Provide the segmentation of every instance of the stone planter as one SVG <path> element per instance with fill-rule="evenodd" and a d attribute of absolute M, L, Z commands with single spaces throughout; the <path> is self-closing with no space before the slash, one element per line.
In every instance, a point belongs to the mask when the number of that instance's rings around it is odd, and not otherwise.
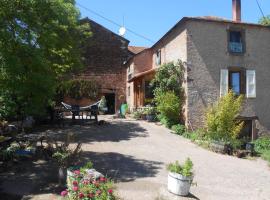
<path fill-rule="evenodd" d="M 215 152 L 225 154 L 230 153 L 231 150 L 230 145 L 223 142 L 215 141 L 214 141 L 210 143 L 210 149 Z"/>
<path fill-rule="evenodd" d="M 155 118 L 155 115 L 146 115 L 146 120 L 150 122 L 153 122 Z"/>
<path fill-rule="evenodd" d="M 67 177 L 67 172 L 66 168 L 60 167 L 58 171 L 58 176 L 59 184 L 61 185 L 65 185 Z"/>
<path fill-rule="evenodd" d="M 168 177 L 168 191 L 174 194 L 182 196 L 187 196 L 189 193 L 190 188 L 193 178 L 194 177 L 186 177 L 180 174 L 175 173 L 171 172 L 169 172 Z"/>

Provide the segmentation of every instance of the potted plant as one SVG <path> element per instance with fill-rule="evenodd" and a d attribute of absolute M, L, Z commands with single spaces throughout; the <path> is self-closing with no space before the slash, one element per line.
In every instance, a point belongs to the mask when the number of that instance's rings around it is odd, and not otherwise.
<path fill-rule="evenodd" d="M 192 183 L 193 179 L 193 174 L 192 170 L 193 168 L 193 164 L 189 157 L 188 157 L 183 165 L 180 165 L 177 160 L 175 163 L 171 163 L 167 166 L 168 172 L 169 170 L 168 179 L 168 191 L 174 194 L 182 196 L 187 196 L 189 193 L 190 187 Z"/>
<path fill-rule="evenodd" d="M 150 122 L 154 121 L 156 115 L 156 111 L 155 107 L 148 107 L 145 109 L 146 119 L 146 120 Z"/>
<path fill-rule="evenodd" d="M 108 111 L 107 102 L 105 96 L 102 96 L 100 102 L 98 106 L 100 114 L 104 114 Z"/>
<path fill-rule="evenodd" d="M 75 149 L 70 149 L 69 146 L 69 141 L 67 140 L 64 144 L 60 145 L 59 146 L 57 142 L 55 142 L 56 146 L 56 151 L 52 156 L 56 161 L 59 167 L 58 173 L 59 183 L 60 185 L 65 184 L 67 177 L 67 170 L 69 166 L 74 165 L 79 158 L 81 151 L 81 143 L 78 143 Z"/>

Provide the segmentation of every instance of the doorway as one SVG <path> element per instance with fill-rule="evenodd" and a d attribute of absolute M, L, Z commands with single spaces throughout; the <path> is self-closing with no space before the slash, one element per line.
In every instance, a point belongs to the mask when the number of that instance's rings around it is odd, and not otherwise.
<path fill-rule="evenodd" d="M 105 94 L 104 94 L 107 104 L 108 110 L 106 114 L 115 114 L 115 93 L 107 93 Z"/>

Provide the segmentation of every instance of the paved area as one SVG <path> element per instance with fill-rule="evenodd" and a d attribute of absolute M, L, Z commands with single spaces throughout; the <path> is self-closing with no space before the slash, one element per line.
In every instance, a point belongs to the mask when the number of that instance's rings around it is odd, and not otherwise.
<path fill-rule="evenodd" d="M 85 142 L 83 148 L 87 157 L 93 161 L 97 169 L 101 170 L 117 180 L 119 195 L 126 200 L 148 200 L 161 199 L 162 192 L 166 188 L 167 176 L 166 164 L 176 160 L 183 161 L 189 156 L 194 163 L 195 169 L 195 181 L 198 185 L 191 188 L 191 192 L 190 199 L 198 199 L 217 200 L 228 199 L 232 200 L 243 199 L 258 200 L 270 200 L 270 169 L 266 162 L 260 159 L 254 160 L 239 159 L 231 156 L 217 154 L 204 149 L 179 136 L 170 133 L 170 130 L 152 123 L 142 121 L 128 120 L 113 120 L 107 119 L 108 124 L 86 130 L 82 130 L 80 138 Z"/>
<path fill-rule="evenodd" d="M 95 168 L 113 178 L 117 182 L 118 192 L 120 197 L 125 200 L 172 200 L 169 194 L 165 194 L 166 190 L 167 175 L 166 164 L 176 160 L 183 161 L 189 156 L 194 163 L 195 171 L 195 176 L 194 180 L 198 186 L 192 186 L 189 198 L 177 198 L 181 199 L 224 200 L 270 200 L 270 168 L 265 161 L 260 159 L 252 160 L 240 159 L 230 156 L 217 154 L 204 149 L 179 136 L 170 133 L 170 130 L 156 124 L 143 121 L 113 119 L 110 117 L 106 117 L 104 122 L 99 125 L 81 126 L 68 126 L 64 129 L 54 130 L 56 134 L 63 135 L 66 133 L 74 133 L 78 141 L 83 142 L 83 157 L 87 160 L 93 161 Z M 39 200 L 52 199 L 59 199 L 56 195 L 49 194 L 50 189 L 37 192 L 23 199 Z M 30 181 L 27 189 L 31 190 Z M 9 186 L 13 187 L 11 181 Z M 22 196 L 26 197 L 25 192 Z"/>

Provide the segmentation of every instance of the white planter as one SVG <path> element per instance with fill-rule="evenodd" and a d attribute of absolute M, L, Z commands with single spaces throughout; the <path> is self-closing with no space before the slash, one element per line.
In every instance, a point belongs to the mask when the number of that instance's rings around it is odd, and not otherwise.
<path fill-rule="evenodd" d="M 174 194 L 182 196 L 187 196 L 189 193 L 190 188 L 193 178 L 194 177 L 187 177 L 183 176 L 180 174 L 175 173 L 171 172 L 169 172 L 168 177 L 168 191 Z"/>

